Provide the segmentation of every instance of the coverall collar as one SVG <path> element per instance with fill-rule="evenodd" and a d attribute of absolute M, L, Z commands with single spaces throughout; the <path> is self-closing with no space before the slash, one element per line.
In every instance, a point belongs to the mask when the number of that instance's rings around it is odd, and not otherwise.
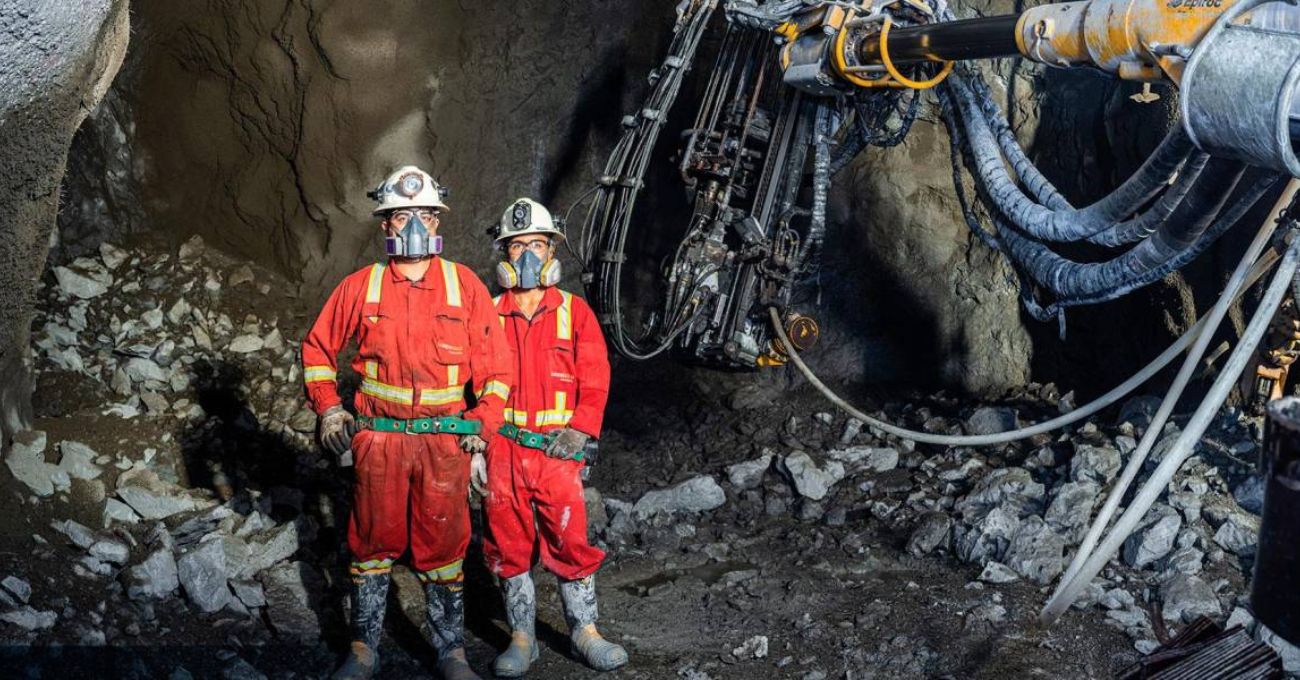
<path fill-rule="evenodd" d="M 439 272 L 441 266 L 441 257 L 435 256 L 431 259 L 429 267 L 420 280 L 411 280 L 400 274 L 391 263 L 386 267 L 389 278 L 393 283 L 404 284 L 409 284 L 417 288 L 426 289 L 440 288 L 442 284 Z"/>
<path fill-rule="evenodd" d="M 559 307 L 563 299 L 558 288 L 554 286 L 549 286 L 545 290 L 541 301 L 532 318 L 536 319 L 546 313 Z M 519 307 L 512 292 L 508 291 L 503 294 L 502 301 L 505 306 L 500 312 L 507 315 L 525 316 Z"/>

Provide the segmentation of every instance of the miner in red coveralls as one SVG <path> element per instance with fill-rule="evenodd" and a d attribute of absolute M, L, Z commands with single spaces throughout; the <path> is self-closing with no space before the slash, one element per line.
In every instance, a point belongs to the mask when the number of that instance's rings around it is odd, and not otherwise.
<path fill-rule="evenodd" d="M 439 213 L 447 211 L 442 189 L 429 174 L 409 165 L 397 171 L 370 195 L 380 203 L 374 213 L 382 218 L 388 262 L 368 266 L 346 277 L 331 295 L 302 345 L 306 393 L 319 416 L 321 443 L 338 455 L 352 448 L 357 478 L 347 540 L 351 553 L 353 640 L 348 657 L 335 678 L 370 678 L 376 671 L 392 562 L 410 548 L 412 567 L 425 587 L 430 638 L 442 676 L 452 680 L 478 679 L 465 661 L 462 563 L 470 535 L 468 488 L 471 465 L 482 466 L 487 443 L 502 424 L 502 411 L 513 379 L 507 346 L 486 287 L 470 269 L 439 257 L 443 243 L 437 233 Z M 356 418 L 342 407 L 336 383 L 338 353 L 355 336 L 359 348 L 351 366 L 363 377 L 355 402 Z M 476 406 L 466 411 L 466 385 L 476 397 Z"/>
<path fill-rule="evenodd" d="M 544 567 L 558 577 L 564 613 L 574 651 L 596 670 L 611 670 L 628 663 L 624 648 L 606 640 L 596 630 L 597 609 L 594 576 L 605 554 L 589 543 L 581 475 L 585 445 L 599 436 L 609 388 L 610 369 L 603 335 L 593 312 L 584 300 L 557 288 L 561 269 L 554 250 L 565 234 L 546 208 L 530 199 L 519 199 L 504 212 L 494 237 L 503 257 L 497 268 L 498 281 L 506 292 L 495 300 L 497 314 L 513 353 L 515 378 L 506 405 L 501 435 L 491 441 L 487 453 L 484 553 L 488 568 L 501 579 L 512 638 L 510 645 L 496 660 L 494 670 L 498 677 L 521 677 L 540 653 L 534 630 L 536 603 L 531 571 L 536 555 Z"/>

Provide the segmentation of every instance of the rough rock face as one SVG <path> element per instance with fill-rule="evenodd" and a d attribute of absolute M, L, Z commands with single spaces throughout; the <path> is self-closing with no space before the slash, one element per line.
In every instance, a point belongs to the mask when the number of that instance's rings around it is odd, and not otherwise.
<path fill-rule="evenodd" d="M 124 56 L 129 29 L 126 0 L 89 0 L 77 3 L 0 0 L 0 116 L 0 226 L 0 317 L 0 434 L 6 440 L 30 421 L 30 383 L 26 361 L 35 291 L 45 258 L 58 207 L 58 192 L 72 136 L 86 114 L 104 95 Z"/>

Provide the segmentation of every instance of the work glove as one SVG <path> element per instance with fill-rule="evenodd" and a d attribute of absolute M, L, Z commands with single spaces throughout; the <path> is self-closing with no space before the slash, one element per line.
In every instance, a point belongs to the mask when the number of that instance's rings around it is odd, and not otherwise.
<path fill-rule="evenodd" d="M 472 454 L 480 454 L 487 450 L 487 443 L 483 438 L 478 435 L 465 435 L 460 438 L 459 443 L 464 452 Z"/>
<path fill-rule="evenodd" d="M 322 445 L 329 451 L 336 455 L 341 456 L 351 447 L 351 441 L 358 429 L 354 417 L 340 405 L 331 406 L 319 419 L 319 437 Z"/>
<path fill-rule="evenodd" d="M 582 451 L 589 440 L 591 436 L 571 428 L 564 428 L 552 441 L 544 453 L 548 456 L 563 459 L 573 459 Z"/>
<path fill-rule="evenodd" d="M 471 490 L 484 497 L 487 495 L 487 466 L 484 454 L 480 452 L 476 452 L 471 455 L 470 470 L 470 484 Z"/>

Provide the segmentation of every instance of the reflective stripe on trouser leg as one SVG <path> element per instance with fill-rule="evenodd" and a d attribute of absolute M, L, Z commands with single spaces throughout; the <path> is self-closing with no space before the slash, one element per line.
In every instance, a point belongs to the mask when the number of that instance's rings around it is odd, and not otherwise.
<path fill-rule="evenodd" d="M 425 587 L 427 620 L 429 628 L 429 640 L 441 660 L 450 652 L 464 646 L 464 618 L 463 583 L 447 584 L 427 583 Z"/>
<path fill-rule="evenodd" d="M 463 581 L 463 560 L 458 559 L 450 564 L 435 568 L 425 571 L 417 572 L 417 576 L 422 583 L 440 583 L 444 584 L 449 583 L 457 583 Z"/>

